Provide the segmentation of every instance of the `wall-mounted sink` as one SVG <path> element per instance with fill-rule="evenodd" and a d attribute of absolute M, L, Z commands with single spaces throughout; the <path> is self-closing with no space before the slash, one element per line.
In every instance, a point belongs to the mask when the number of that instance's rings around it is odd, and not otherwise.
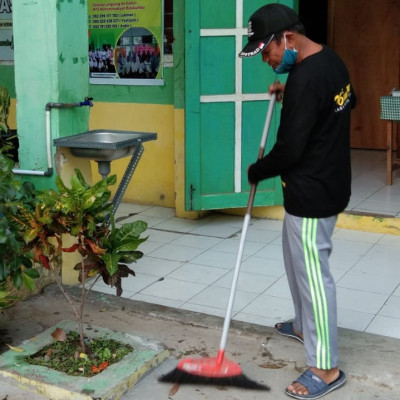
<path fill-rule="evenodd" d="M 126 189 L 131 179 L 144 150 L 142 143 L 148 141 L 157 139 L 157 133 L 129 131 L 107 130 L 93 130 L 82 133 L 61 138 L 52 140 L 56 147 L 65 147 L 70 149 L 72 155 L 93 160 L 98 163 L 98 170 L 104 180 L 110 172 L 110 168 L 111 161 L 131 155 L 132 156 L 124 173 L 113 200 L 113 213 L 115 213 L 122 199 Z"/>
<path fill-rule="evenodd" d="M 157 139 L 157 134 L 153 133 L 130 131 L 108 130 L 93 130 L 82 133 L 61 138 L 55 139 L 53 142 L 56 147 L 66 147 L 70 149 L 72 155 L 98 161 L 110 161 L 125 157 L 129 155 L 133 154 L 135 147 L 140 143 Z"/>

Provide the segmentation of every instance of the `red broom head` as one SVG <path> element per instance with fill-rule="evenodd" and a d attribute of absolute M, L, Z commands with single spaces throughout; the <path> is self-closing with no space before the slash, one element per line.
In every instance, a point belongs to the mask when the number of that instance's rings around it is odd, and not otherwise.
<path fill-rule="evenodd" d="M 242 368 L 237 364 L 233 362 L 226 359 L 221 360 L 217 357 L 201 358 L 197 359 L 191 358 L 186 358 L 179 362 L 177 369 L 190 374 L 210 378 L 221 378 L 237 376 L 242 374 Z"/>

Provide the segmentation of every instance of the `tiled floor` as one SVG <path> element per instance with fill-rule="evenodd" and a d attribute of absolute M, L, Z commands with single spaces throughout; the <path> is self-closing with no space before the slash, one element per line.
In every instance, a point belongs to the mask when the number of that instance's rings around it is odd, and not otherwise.
<path fill-rule="evenodd" d="M 393 185 L 386 185 L 386 151 L 378 151 L 352 150 L 352 176 L 353 174 L 352 189 L 353 193 L 347 211 L 357 211 L 369 214 L 380 214 L 400 217 L 400 169 L 394 170 L 393 175 Z"/>
<path fill-rule="evenodd" d="M 175 218 L 173 209 L 129 204 L 121 204 L 116 217 L 124 218 L 121 223 L 140 219 L 148 222 L 148 240 L 139 247 L 146 255 L 132 266 L 137 275 L 123 280 L 123 296 L 131 299 L 224 317 L 244 218 L 216 213 L 197 221 L 186 220 Z M 334 248 L 331 258 L 331 268 L 337 283 L 338 315 L 340 327 L 400 338 L 400 236 L 336 229 L 333 236 Z M 258 219 L 252 219 L 247 236 L 232 319 L 271 326 L 280 321 L 293 317 L 293 309 L 284 269 L 281 244 L 281 221 Z M 356 151 L 354 155 L 354 195 L 349 209 L 400 216 L 400 175 L 395 175 L 393 187 L 385 187 L 385 156 L 383 152 Z M 115 290 L 99 282 L 93 287 L 98 291 L 115 294 Z M 367 167 L 373 168 L 368 173 L 361 170 Z"/>

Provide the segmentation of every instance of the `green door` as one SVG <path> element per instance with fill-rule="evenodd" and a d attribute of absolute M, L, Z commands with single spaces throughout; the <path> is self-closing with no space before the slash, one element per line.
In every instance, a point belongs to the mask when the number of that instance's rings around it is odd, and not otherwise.
<path fill-rule="evenodd" d="M 237 56 L 247 41 L 247 21 L 255 10 L 271 1 L 265 0 L 186 0 L 185 5 L 185 53 L 186 67 L 185 72 L 186 190 L 186 210 L 205 210 L 247 206 L 250 187 L 247 180 L 247 166 L 256 160 L 269 102 L 268 86 L 277 79 L 276 75 L 268 65 L 262 62 L 261 56 L 241 59 Z M 260 183 L 255 200 L 255 206 L 282 204 L 281 184 L 279 177 Z M 276 104 L 269 133 L 266 151 L 270 149 L 275 141 L 280 111 L 280 104 Z M 292 7 L 295 0 L 279 1 Z"/>

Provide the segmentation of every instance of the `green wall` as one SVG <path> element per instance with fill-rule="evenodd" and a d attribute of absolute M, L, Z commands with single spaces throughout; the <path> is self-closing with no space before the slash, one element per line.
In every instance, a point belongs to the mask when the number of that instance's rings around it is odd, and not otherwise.
<path fill-rule="evenodd" d="M 164 68 L 164 85 L 160 86 L 143 86 L 98 84 L 91 84 L 89 91 L 90 97 L 93 97 L 94 101 L 104 102 L 121 103 L 159 104 L 173 104 L 174 84 L 174 73 L 173 68 Z"/>
<path fill-rule="evenodd" d="M 18 98 L 17 111 L 17 127 L 21 145 L 20 149 L 21 169 L 45 170 L 47 166 L 45 135 L 45 106 L 47 102 L 73 102 L 82 101 L 85 96 L 93 97 L 94 108 L 91 112 L 87 107 L 70 110 L 52 110 L 52 139 L 87 130 L 89 111 L 95 116 L 96 103 L 121 103 L 159 105 L 174 105 L 178 108 L 184 108 L 184 0 L 174 0 L 174 34 L 173 55 L 174 67 L 164 67 L 164 84 L 159 86 L 105 85 L 89 84 L 87 48 L 87 16 L 85 0 L 73 0 L 57 1 L 55 5 L 52 0 L 47 0 L 42 2 L 15 2 L 14 11 L 15 65 L 0 65 L 0 84 L 7 87 L 12 98 Z M 52 178 L 20 175 L 21 179 L 33 181 L 38 188 L 47 188 L 54 187 L 54 173 Z M 26 40 L 26 31 L 30 32 L 30 40 Z M 95 124 L 95 117 L 90 120 Z M 78 29 L 70 29 L 73 25 Z M 27 69 L 27 65 L 35 66 Z"/>

